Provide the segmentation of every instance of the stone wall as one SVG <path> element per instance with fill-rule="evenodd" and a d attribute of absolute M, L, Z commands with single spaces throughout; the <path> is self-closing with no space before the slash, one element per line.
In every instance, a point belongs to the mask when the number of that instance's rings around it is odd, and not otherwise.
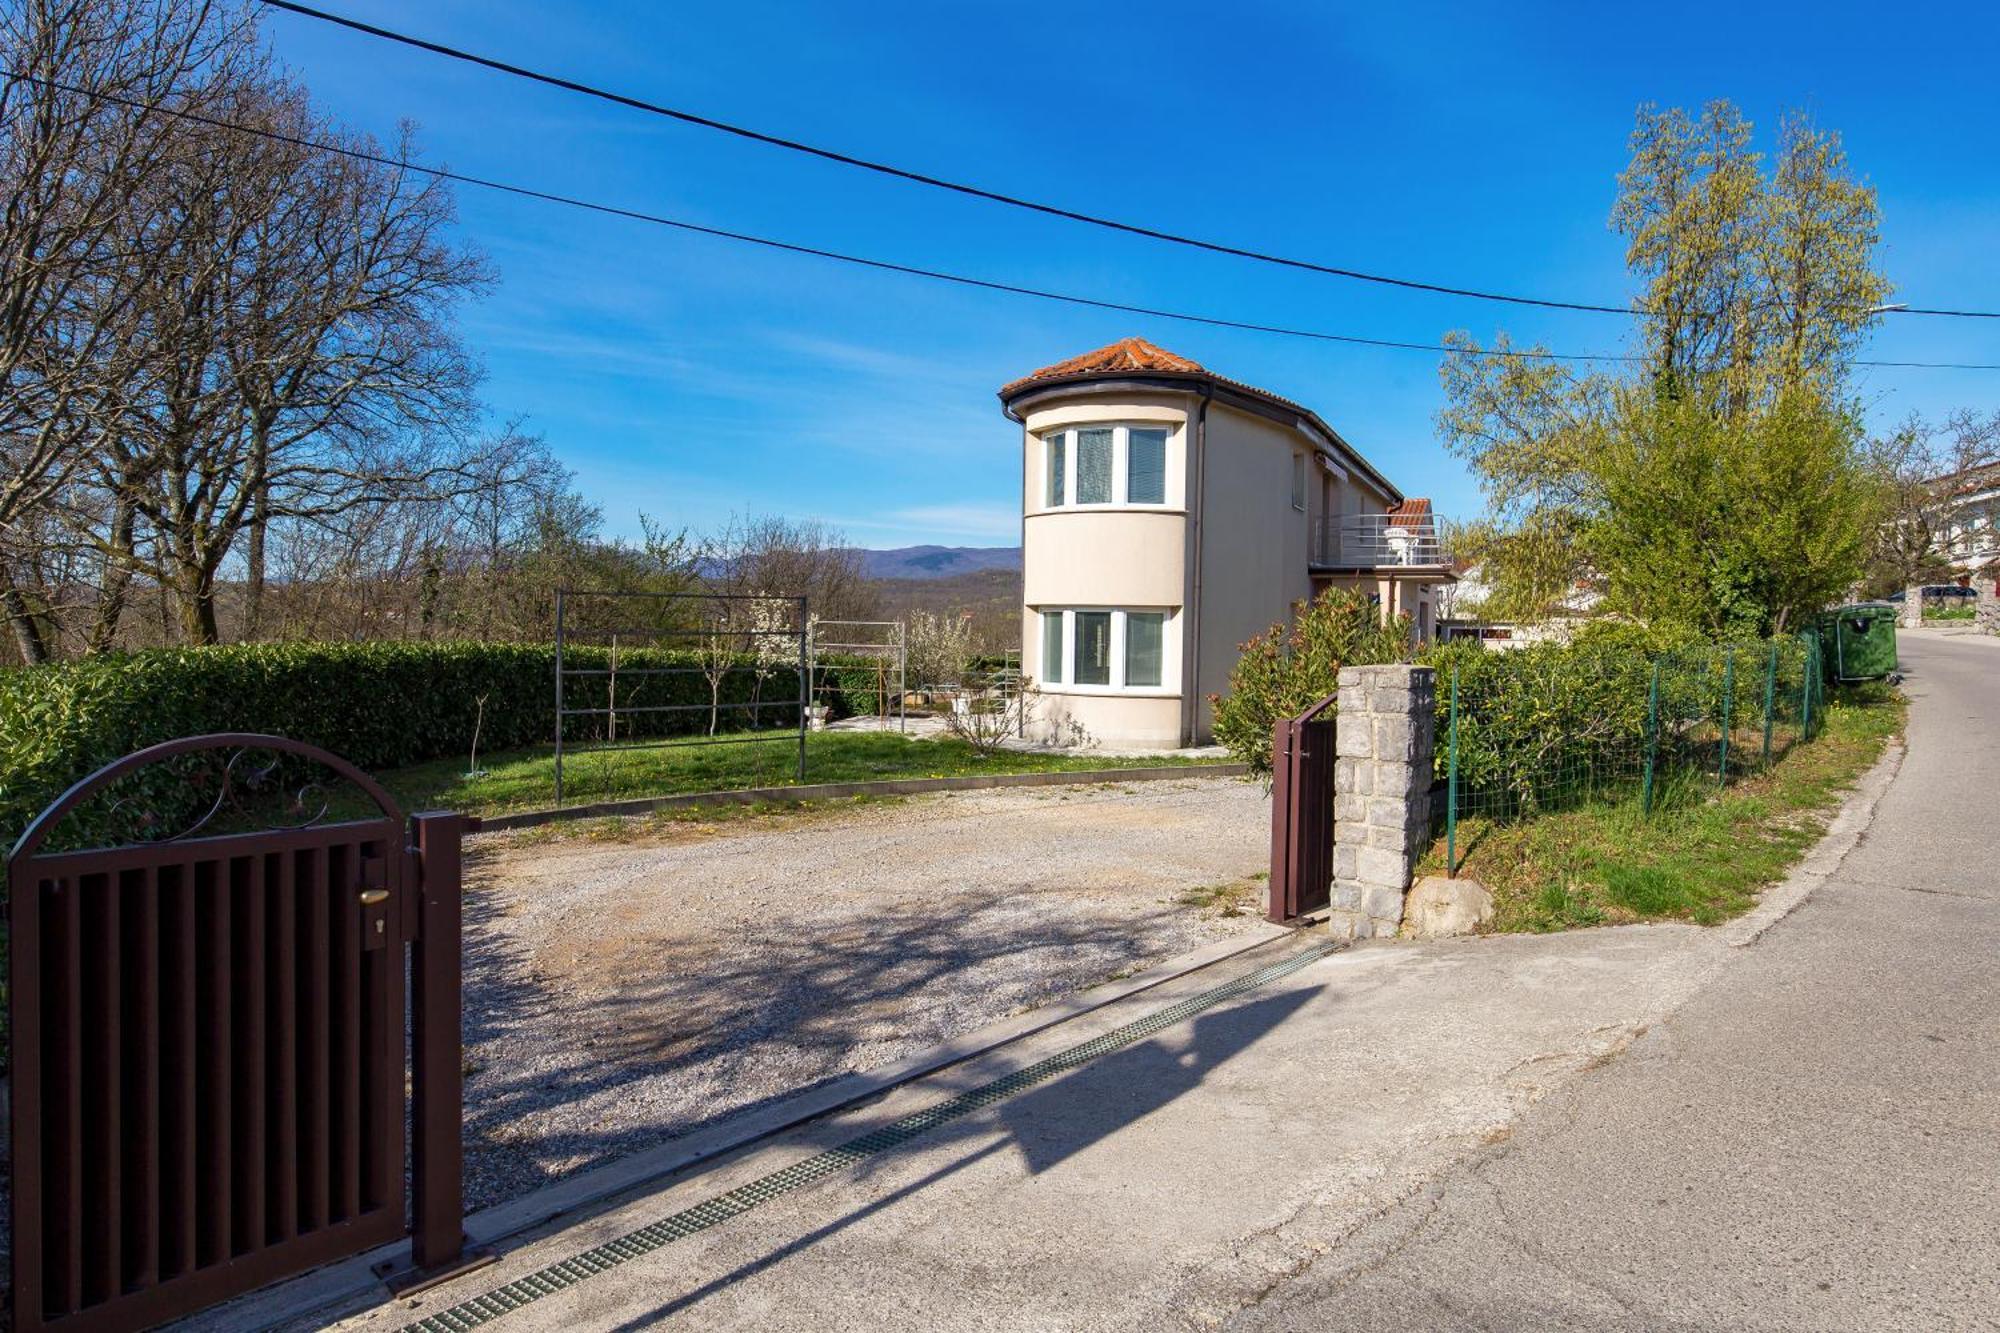
<path fill-rule="evenodd" d="M 2000 635 L 2000 574 L 1982 574 L 1974 578 L 1973 583 L 1977 592 L 1975 623 L 1982 632 Z"/>
<path fill-rule="evenodd" d="M 1359 938 L 1393 935 L 1399 930 L 1413 866 L 1431 833 L 1434 741 L 1436 717 L 1435 672 L 1430 668 L 1403 664 L 1343 668 L 1339 673 L 1335 776 L 1335 859 L 1331 922 L 1335 934 Z"/>
<path fill-rule="evenodd" d="M 1922 624 L 1924 601 L 1922 585 L 1909 585 L 1905 591 L 1905 597 L 1900 614 L 1899 625 L 1904 628 L 1919 628 Z"/>

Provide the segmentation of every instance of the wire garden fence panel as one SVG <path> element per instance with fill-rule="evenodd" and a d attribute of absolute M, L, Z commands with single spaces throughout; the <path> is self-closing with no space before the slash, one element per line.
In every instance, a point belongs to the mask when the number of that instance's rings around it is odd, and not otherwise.
<path fill-rule="evenodd" d="M 848 701 L 867 700 L 881 728 L 887 730 L 893 700 L 896 729 L 907 732 L 908 653 L 905 621 L 838 621 L 814 619 L 809 625 L 809 652 L 814 706 L 822 711 L 821 718 L 830 720 L 840 701 L 836 696 L 845 695 Z"/>
<path fill-rule="evenodd" d="M 1816 633 L 1757 642 L 1691 647 L 1652 657 L 1613 651 L 1594 656 L 1552 646 L 1464 655 L 1448 669 L 1438 758 L 1448 874 L 1456 874 L 1466 847 L 1462 824 L 1515 819 L 1600 802 L 1632 801 L 1648 816 L 1661 806 L 1759 773 L 1821 728 L 1825 702 L 1822 649 Z"/>
<path fill-rule="evenodd" d="M 759 594 L 669 593 L 559 589 L 556 598 L 554 798 L 561 807 L 566 791 L 565 764 L 580 755 L 615 758 L 627 751 L 783 742 L 795 746 L 795 779 L 805 780 L 810 624 L 806 597 Z"/>

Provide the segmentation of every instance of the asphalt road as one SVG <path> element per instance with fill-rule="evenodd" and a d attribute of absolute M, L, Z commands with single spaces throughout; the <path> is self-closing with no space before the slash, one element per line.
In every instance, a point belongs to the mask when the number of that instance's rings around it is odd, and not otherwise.
<path fill-rule="evenodd" d="M 1906 633 L 1902 647 L 1912 705 L 1909 754 L 1867 834 L 1829 882 L 1684 1006 L 1595 1074 L 1575 1081 L 1524 1116 L 1506 1141 L 1474 1155 L 1380 1217 L 1351 1232 L 1225 1324 L 1237 1330 L 1764 1329 L 2000 1329 L 2000 641 Z"/>

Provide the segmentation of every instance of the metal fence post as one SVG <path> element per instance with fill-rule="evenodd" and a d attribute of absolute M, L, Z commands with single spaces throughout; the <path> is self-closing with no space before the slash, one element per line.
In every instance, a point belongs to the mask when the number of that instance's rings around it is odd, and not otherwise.
<path fill-rule="evenodd" d="M 1732 717 L 1734 677 L 1733 645 L 1725 647 L 1725 663 L 1718 766 L 1718 786 L 1726 785 L 1728 754 Z"/>
<path fill-rule="evenodd" d="M 1642 797 L 1642 814 L 1649 816 L 1654 794 L 1658 728 L 1658 705 L 1660 670 L 1660 662 L 1657 658 L 1653 663 L 1648 698 L 1647 735 Z"/>
<path fill-rule="evenodd" d="M 555 605 L 555 705 L 554 804 L 560 808 L 563 802 L 563 738 L 564 722 L 563 671 L 565 628 L 565 589 L 560 587 L 556 590 Z"/>
<path fill-rule="evenodd" d="M 1763 709 L 1762 763 L 1769 766 L 1771 755 L 1778 647 L 1778 641 L 1774 638 L 1771 642 L 1768 653 L 1766 685 Z"/>
<path fill-rule="evenodd" d="M 1802 741 L 1812 741 L 1812 682 L 1820 673 L 1820 636 L 1815 634 L 1806 639 L 1806 677 L 1798 692 L 1798 737 Z"/>
<path fill-rule="evenodd" d="M 1458 803 L 1458 701 L 1459 667 L 1454 663 L 1451 681 L 1448 744 L 1447 808 L 1447 861 L 1448 877 L 1456 877 L 1456 819 Z"/>
<path fill-rule="evenodd" d="M 412 1258 L 415 1269 L 428 1270 L 456 1263 L 463 1255 L 463 1087 L 461 1004 L 461 838 L 471 820 L 454 811 L 416 813 L 410 820 L 416 881 L 405 889 L 415 895 L 416 930 L 411 949 L 412 1146 Z"/>
<path fill-rule="evenodd" d="M 806 775 L 806 755 L 808 720 L 810 662 L 808 656 L 808 636 L 810 623 L 807 597 L 801 595 L 797 600 L 799 658 L 798 711 L 796 722 L 798 729 L 797 780 L 803 785 Z"/>

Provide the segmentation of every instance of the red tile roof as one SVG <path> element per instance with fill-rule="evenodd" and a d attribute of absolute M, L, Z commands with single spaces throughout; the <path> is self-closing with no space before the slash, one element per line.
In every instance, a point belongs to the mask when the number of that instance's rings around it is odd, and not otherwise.
<path fill-rule="evenodd" d="M 1127 337 L 1104 347 L 1040 368 L 1004 386 L 1000 392 L 1004 398 L 1016 390 L 1040 380 L 1149 371 L 1162 371 L 1180 374 L 1207 375 L 1205 368 L 1192 360 L 1179 356 L 1138 337 Z"/>
<path fill-rule="evenodd" d="M 1428 498 L 1407 498 L 1401 502 L 1388 508 L 1388 527 L 1421 529 L 1430 527 L 1433 521 L 1431 503 Z"/>

